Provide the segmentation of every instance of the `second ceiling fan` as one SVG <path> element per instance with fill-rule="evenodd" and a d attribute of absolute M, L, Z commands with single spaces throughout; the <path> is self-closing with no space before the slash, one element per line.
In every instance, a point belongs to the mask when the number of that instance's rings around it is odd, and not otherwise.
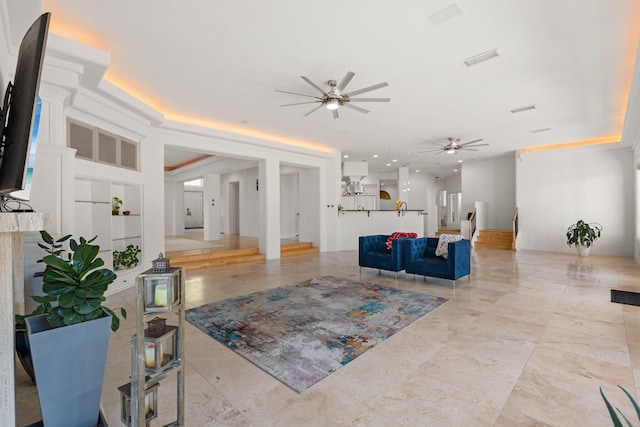
<path fill-rule="evenodd" d="M 483 139 L 478 139 L 461 144 L 459 143 L 460 139 L 456 138 L 449 137 L 447 138 L 448 144 L 443 144 L 435 142 L 430 143 L 438 147 L 429 148 L 419 152 L 436 152 L 436 154 L 444 153 L 451 154 L 456 154 L 459 150 L 478 151 L 476 147 L 486 146 L 490 145 L 488 143 L 480 144 L 478 143 L 483 141 Z"/>
<path fill-rule="evenodd" d="M 391 98 L 354 98 L 353 96 L 388 86 L 387 82 L 381 83 L 353 91 L 346 92 L 345 89 L 354 76 L 354 72 L 348 72 L 338 84 L 335 80 L 326 81 L 329 89 L 325 90 L 311 81 L 308 77 L 300 76 L 303 80 L 319 92 L 319 95 L 311 95 L 279 90 L 275 90 L 278 92 L 314 98 L 314 101 L 301 102 L 281 105 L 281 107 L 315 103 L 320 104 L 304 115 L 307 116 L 324 106 L 332 112 L 334 119 L 339 118 L 338 107 L 344 107 L 358 111 L 365 114 L 370 111 L 354 105 L 351 102 L 389 102 Z"/>

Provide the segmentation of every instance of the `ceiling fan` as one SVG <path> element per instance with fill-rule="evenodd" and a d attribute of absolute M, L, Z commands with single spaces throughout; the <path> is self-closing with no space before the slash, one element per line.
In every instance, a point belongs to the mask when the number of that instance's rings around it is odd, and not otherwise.
<path fill-rule="evenodd" d="M 319 95 L 311 95 L 279 90 L 275 90 L 278 92 L 314 98 L 314 101 L 301 102 L 281 105 L 281 107 L 315 103 L 320 104 L 304 115 L 307 116 L 324 106 L 332 112 L 334 119 L 339 118 L 338 107 L 344 107 L 358 111 L 365 114 L 370 111 L 352 104 L 352 102 L 389 102 L 391 98 L 353 98 L 353 96 L 388 86 L 388 82 L 384 82 L 357 90 L 346 92 L 345 89 L 354 76 L 354 72 L 348 72 L 338 84 L 335 80 L 326 81 L 330 89 L 325 90 L 311 81 L 308 77 L 300 76 L 303 80 L 319 92 Z"/>
<path fill-rule="evenodd" d="M 448 143 L 444 144 L 434 142 L 430 143 L 438 147 L 429 148 L 419 152 L 436 152 L 436 154 L 444 153 L 451 154 L 456 154 L 459 150 L 474 151 L 479 151 L 475 148 L 483 146 L 488 146 L 488 143 L 478 144 L 478 143 L 483 141 L 483 139 L 478 139 L 461 144 L 459 143 L 460 139 L 451 137 L 447 138 Z"/>

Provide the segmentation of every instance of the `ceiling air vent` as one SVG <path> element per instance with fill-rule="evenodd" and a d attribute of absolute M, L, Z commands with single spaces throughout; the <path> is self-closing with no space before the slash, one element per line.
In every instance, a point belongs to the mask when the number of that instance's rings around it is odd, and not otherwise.
<path fill-rule="evenodd" d="M 456 3 L 452 3 L 452 4 L 448 6 L 429 16 L 428 18 L 434 25 L 438 25 L 443 23 L 461 14 L 462 14 L 462 10 Z"/>
<path fill-rule="evenodd" d="M 537 133 L 549 131 L 552 129 L 550 128 L 542 128 L 544 129 L 540 129 L 532 130 L 531 133 Z"/>
<path fill-rule="evenodd" d="M 464 64 L 468 67 L 470 67 L 478 64 L 498 57 L 500 54 L 496 48 L 492 50 L 488 51 L 464 60 Z"/>
<path fill-rule="evenodd" d="M 511 113 L 518 113 L 530 110 L 532 110 L 536 108 L 535 105 L 528 105 L 530 106 L 526 106 L 517 108 L 511 110 Z"/>

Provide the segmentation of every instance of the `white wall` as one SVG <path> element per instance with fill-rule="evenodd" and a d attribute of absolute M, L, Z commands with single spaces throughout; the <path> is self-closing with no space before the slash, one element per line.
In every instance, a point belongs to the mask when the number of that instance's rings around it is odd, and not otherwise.
<path fill-rule="evenodd" d="M 516 205 L 516 184 L 515 155 L 511 155 L 495 159 L 465 162 L 462 167 L 461 181 L 462 203 L 461 218 L 465 219 L 467 213 L 473 211 L 475 201 L 487 202 L 487 218 L 486 229 L 511 229 L 513 215 Z"/>
<path fill-rule="evenodd" d="M 518 239 L 518 249 L 526 249 L 575 253 L 575 248 L 567 247 L 565 234 L 568 227 L 580 219 L 599 223 L 603 226 L 602 237 L 592 247 L 591 253 L 596 255 L 633 256 L 634 236 L 634 210 L 635 206 L 633 154 L 630 148 L 600 148 L 570 149 L 524 154 L 516 161 L 517 203 L 519 208 L 520 232 Z"/>

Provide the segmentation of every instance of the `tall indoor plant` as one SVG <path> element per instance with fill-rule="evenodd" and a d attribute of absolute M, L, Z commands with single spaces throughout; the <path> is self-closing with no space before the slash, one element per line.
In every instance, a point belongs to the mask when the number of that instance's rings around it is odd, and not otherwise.
<path fill-rule="evenodd" d="M 46 266 L 43 281 L 44 295 L 53 296 L 57 304 L 46 314 L 26 318 L 27 328 L 44 425 L 91 425 L 98 421 L 101 390 L 106 360 L 110 330 L 117 331 L 120 318 L 113 310 L 102 305 L 106 298 L 104 294 L 117 275 L 110 270 L 103 267 L 104 262 L 98 255 L 100 247 L 91 243 L 96 239 L 87 240 L 81 236 L 79 240 L 69 239 L 69 250 L 65 257 L 60 253 L 46 255 L 42 260 Z M 120 314 L 126 318 L 126 311 L 120 308 Z"/>
<path fill-rule="evenodd" d="M 587 223 L 581 219 L 567 229 L 566 235 L 567 239 L 567 243 L 569 247 L 575 245 L 580 256 L 588 256 L 591 245 L 601 236 L 602 226 L 597 223 Z"/>

